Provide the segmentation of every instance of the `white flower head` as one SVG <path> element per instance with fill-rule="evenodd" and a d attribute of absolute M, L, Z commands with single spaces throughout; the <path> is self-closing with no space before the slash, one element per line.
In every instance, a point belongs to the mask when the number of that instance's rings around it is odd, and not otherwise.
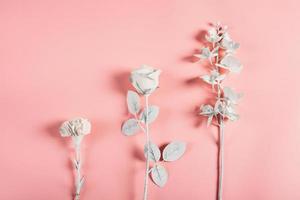
<path fill-rule="evenodd" d="M 89 134 L 91 131 L 91 124 L 89 120 L 84 118 L 79 117 L 68 121 L 66 121 L 61 125 L 60 129 L 60 133 L 62 137 L 75 136 L 83 136 Z"/>
<path fill-rule="evenodd" d="M 131 72 L 130 80 L 132 84 L 139 93 L 143 95 L 150 95 L 153 91 L 154 93 L 155 89 L 159 86 L 159 77 L 161 73 L 161 70 L 157 69 L 144 65 L 143 66 Z"/>

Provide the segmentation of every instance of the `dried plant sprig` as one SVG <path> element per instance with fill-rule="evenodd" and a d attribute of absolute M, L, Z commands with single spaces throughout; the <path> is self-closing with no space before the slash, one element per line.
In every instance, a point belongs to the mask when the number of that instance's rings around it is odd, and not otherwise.
<path fill-rule="evenodd" d="M 219 126 L 219 141 L 218 178 L 218 200 L 222 200 L 224 168 L 224 121 L 228 119 L 235 122 L 239 117 L 235 110 L 235 106 L 242 95 L 234 92 L 231 88 L 222 86 L 223 80 L 227 77 L 227 73 L 233 72 L 234 73 L 239 73 L 243 67 L 239 60 L 234 55 L 235 51 L 239 48 L 239 44 L 231 39 L 226 26 L 221 25 L 220 23 L 216 23 L 208 32 L 206 39 L 210 44 L 208 47 L 203 47 L 201 53 L 194 56 L 206 60 L 207 58 L 212 68 L 211 74 L 201 76 L 200 78 L 205 82 L 211 85 L 213 92 L 216 92 L 216 100 L 214 105 L 205 104 L 201 105 L 199 114 L 208 117 L 207 124 L 208 126 L 212 124 Z M 226 71 L 224 73 L 221 68 Z"/>
<path fill-rule="evenodd" d="M 185 152 L 186 144 L 182 142 L 177 141 L 171 143 L 164 148 L 163 153 L 161 153 L 157 145 L 150 140 L 149 125 L 155 121 L 158 116 L 159 112 L 159 107 L 154 105 L 149 105 L 149 96 L 158 88 L 159 84 L 159 78 L 161 71 L 145 65 L 140 68 L 135 70 L 131 73 L 130 80 L 132 84 L 135 88 L 138 93 L 133 91 L 129 90 L 127 94 L 127 103 L 128 109 L 132 117 L 123 123 L 122 128 L 123 135 L 130 136 L 134 135 L 140 131 L 144 132 L 146 136 L 146 140 L 144 150 L 146 161 L 146 165 L 144 181 L 144 187 L 143 200 L 147 200 L 148 194 L 148 185 L 149 175 L 151 174 L 152 179 L 155 184 L 160 187 L 163 187 L 166 183 L 168 179 L 168 175 L 167 171 L 160 162 L 162 156 L 163 161 L 174 161 L 180 158 Z M 145 100 L 145 107 L 143 110 L 141 107 L 140 98 L 139 94 L 144 96 Z M 152 162 L 152 166 L 150 169 L 150 162 Z"/>
<path fill-rule="evenodd" d="M 60 133 L 62 137 L 72 137 L 73 146 L 75 151 L 75 157 L 73 162 L 75 173 L 75 195 L 74 199 L 76 200 L 80 200 L 80 193 L 85 180 L 84 176 L 81 175 L 82 159 L 80 150 L 82 141 L 85 135 L 89 134 L 91 131 L 91 124 L 89 120 L 81 117 L 79 117 L 68 121 L 66 121 L 61 125 L 60 129 Z"/>

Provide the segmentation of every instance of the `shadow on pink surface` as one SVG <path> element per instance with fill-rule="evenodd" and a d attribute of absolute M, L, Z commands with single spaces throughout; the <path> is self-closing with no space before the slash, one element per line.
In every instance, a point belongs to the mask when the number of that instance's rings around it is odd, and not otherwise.
<path fill-rule="evenodd" d="M 70 142 L 70 138 L 65 138 L 61 137 L 60 132 L 59 134 L 59 129 L 61 125 L 64 121 L 62 120 L 58 120 L 47 126 L 46 127 L 46 132 L 54 141 L 54 142 L 58 143 L 65 152 L 67 152 L 67 155 L 69 155 L 69 157 L 66 157 L 65 167 L 65 171 L 67 171 L 70 175 L 71 180 L 72 178 L 72 182 L 75 182 L 74 171 L 73 164 L 73 160 L 71 159 L 71 155 L 74 153 L 72 148 L 71 147 Z M 75 191 L 74 188 L 65 188 L 69 190 L 69 194 L 73 199 Z"/>

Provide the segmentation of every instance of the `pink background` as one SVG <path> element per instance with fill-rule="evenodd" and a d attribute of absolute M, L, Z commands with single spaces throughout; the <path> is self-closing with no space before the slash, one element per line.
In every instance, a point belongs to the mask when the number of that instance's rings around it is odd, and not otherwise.
<path fill-rule="evenodd" d="M 131 88 L 128 81 L 128 72 L 144 63 L 163 70 L 160 87 L 149 101 L 162 107 L 159 118 L 151 127 L 151 136 L 157 144 L 162 145 L 175 139 L 185 141 L 189 144 L 185 156 L 176 162 L 165 164 L 169 172 L 169 181 L 163 190 L 150 183 L 150 200 L 216 199 L 217 161 L 217 129 L 207 128 L 201 119 L 195 115 L 195 108 L 204 103 L 211 90 L 194 77 L 208 72 L 203 66 L 191 62 L 190 57 L 201 45 L 199 40 L 208 23 L 220 20 L 229 26 L 232 37 L 242 44 L 238 56 L 245 66 L 242 74 L 230 76 L 226 83 L 245 94 L 239 107 L 241 118 L 237 123 L 226 123 L 224 200 L 300 200 L 300 91 L 297 79 L 300 72 L 299 44 L 300 40 L 299 13 L 299 2 L 291 0 L 274 1 L 204 0 L 165 1 L 141 0 L 122 1 L 112 0 L 103 1 L 30 0 L 26 1 L 2 0 L 0 4 L 0 109 L 1 113 L 0 166 L 0 200 L 36 200 L 71 199 L 73 180 L 69 160 L 71 153 L 68 141 L 59 137 L 58 128 L 61 122 L 75 116 L 87 116 L 93 123 L 93 132 L 85 139 L 84 158 L 84 172 L 87 181 L 82 194 L 82 200 L 137 200 L 142 198 L 144 163 L 141 153 L 145 137 L 142 133 L 132 137 L 125 137 L 120 132 L 121 122 L 128 118 L 125 102 L 126 89 Z"/>

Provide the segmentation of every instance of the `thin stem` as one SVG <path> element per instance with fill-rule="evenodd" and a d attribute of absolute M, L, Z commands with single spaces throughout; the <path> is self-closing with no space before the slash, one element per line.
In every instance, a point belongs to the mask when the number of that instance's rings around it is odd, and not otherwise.
<path fill-rule="evenodd" d="M 219 149 L 218 168 L 218 191 L 217 196 L 218 194 L 218 200 L 222 200 L 223 194 L 223 187 L 224 165 L 224 158 L 223 160 L 224 152 L 224 130 L 223 117 L 220 113 L 218 116 L 219 130 Z M 221 97 L 221 83 L 218 83 L 217 86 L 217 95 L 219 101 Z M 217 56 L 216 55 L 216 60 L 215 66 L 217 71 L 219 72 L 219 68 L 216 64 L 218 64 L 219 60 L 219 52 Z"/>
<path fill-rule="evenodd" d="M 147 151 L 146 162 L 146 167 L 144 181 L 144 189 L 143 200 L 147 200 L 148 189 L 148 185 L 149 177 L 148 179 L 149 169 L 149 163 L 150 141 L 149 132 L 148 115 L 148 107 L 149 109 L 148 97 L 150 96 L 146 95 L 145 98 L 146 120 L 145 124 L 146 140 Z"/>
<path fill-rule="evenodd" d="M 141 122 L 138 118 L 137 114 L 134 115 L 136 120 L 137 120 L 139 126 L 144 133 L 146 133 L 146 131 L 144 127 L 142 126 Z"/>
<path fill-rule="evenodd" d="M 80 200 L 81 181 L 81 157 L 80 148 L 80 144 L 77 144 L 75 147 L 75 170 L 76 174 L 75 181 L 75 198 L 73 199 L 77 200 Z"/>
<path fill-rule="evenodd" d="M 224 152 L 224 129 L 223 118 L 220 114 L 219 116 L 219 150 L 219 168 L 218 185 L 218 200 L 222 200 L 223 186 L 224 166 L 224 158 L 223 160 Z"/>

